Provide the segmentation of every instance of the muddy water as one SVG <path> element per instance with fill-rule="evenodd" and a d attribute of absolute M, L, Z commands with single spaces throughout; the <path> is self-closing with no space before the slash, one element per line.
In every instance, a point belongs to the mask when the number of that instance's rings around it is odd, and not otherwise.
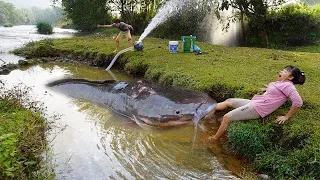
<path fill-rule="evenodd" d="M 2 65 L 4 60 L 7 63 L 15 63 L 19 61 L 17 60 L 24 59 L 23 57 L 16 56 L 10 53 L 10 51 L 22 46 L 27 43 L 32 41 L 36 41 L 47 38 L 65 38 L 72 37 L 72 36 L 76 31 L 69 29 L 54 28 L 53 31 L 54 33 L 51 35 L 42 35 L 37 33 L 37 30 L 35 26 L 29 25 L 20 25 L 22 26 L 4 27 L 0 27 L 0 57 L 3 61 L 0 62 L 0 66 Z"/>
<path fill-rule="evenodd" d="M 234 173 L 239 173 L 242 167 L 240 161 L 234 158 L 224 151 L 220 145 L 209 143 L 205 141 L 216 127 L 209 123 L 203 127 L 209 131 L 203 131 L 199 129 L 194 143 L 194 127 L 190 125 L 166 130 L 147 130 L 139 128 L 135 123 L 112 112 L 107 108 L 79 99 L 73 99 L 53 91 L 44 85 L 48 82 L 65 77 L 84 78 L 95 80 L 113 79 L 104 69 L 93 68 L 82 65 L 72 64 L 61 64 L 48 63 L 21 70 L 14 70 L 9 75 L 0 77 L 9 87 L 21 82 L 33 88 L 31 95 L 47 105 L 49 115 L 61 115 L 60 119 L 55 122 L 61 126 L 67 126 L 63 132 L 53 131 L 51 137 L 56 136 L 52 143 L 53 149 L 58 166 L 57 171 L 57 179 L 237 179 Z M 112 72 L 117 79 L 125 81 L 135 80 L 120 72 Z"/>

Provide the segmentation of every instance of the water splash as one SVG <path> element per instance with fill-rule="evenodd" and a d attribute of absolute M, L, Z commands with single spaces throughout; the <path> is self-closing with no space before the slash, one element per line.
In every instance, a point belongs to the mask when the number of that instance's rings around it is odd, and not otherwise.
<path fill-rule="evenodd" d="M 131 47 L 124 49 L 119 52 L 118 52 L 109 65 L 106 69 L 106 71 L 109 71 L 113 65 L 114 63 L 120 55 L 126 52 L 134 49 L 134 48 L 132 45 Z"/>
<path fill-rule="evenodd" d="M 192 120 L 194 124 L 194 134 L 193 139 L 192 150 L 193 152 L 195 142 L 196 140 L 197 133 L 199 125 L 202 119 L 210 112 L 214 109 L 216 108 L 216 104 L 210 106 L 205 110 L 197 110 L 193 119 Z"/>
<path fill-rule="evenodd" d="M 234 22 L 230 22 L 229 27 L 228 29 L 225 29 L 225 27 L 229 17 L 233 16 L 233 11 L 231 7 L 229 10 L 219 11 L 220 17 L 222 19 L 218 19 L 214 12 L 211 12 L 207 14 L 200 26 L 201 26 L 200 35 L 202 40 L 203 38 L 204 42 L 206 42 L 219 45 L 228 46 L 236 46 L 240 44 L 239 40 L 241 33 L 240 23 L 238 21 Z"/>
<path fill-rule="evenodd" d="M 140 36 L 139 41 L 141 41 L 154 29 L 163 22 L 167 20 L 169 17 L 174 15 L 182 8 L 185 3 L 189 1 L 190 0 L 172 0 L 168 1 L 160 8 L 155 16 L 151 21 L 150 23 L 144 31 L 142 35 Z"/>

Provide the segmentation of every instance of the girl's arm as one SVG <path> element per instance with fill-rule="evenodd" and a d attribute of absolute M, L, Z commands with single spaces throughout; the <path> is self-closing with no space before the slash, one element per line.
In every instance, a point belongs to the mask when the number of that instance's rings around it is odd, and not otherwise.
<path fill-rule="evenodd" d="M 284 123 L 284 122 L 290 118 L 295 114 L 296 114 L 298 110 L 299 110 L 303 103 L 302 99 L 295 87 L 292 85 L 293 86 L 288 86 L 284 89 L 282 91 L 284 94 L 288 96 L 292 103 L 292 105 L 289 111 L 285 116 L 281 116 L 277 117 L 276 122 L 280 124 Z"/>
<path fill-rule="evenodd" d="M 295 114 L 297 113 L 300 108 L 301 107 L 297 107 L 292 105 L 288 113 L 284 116 L 278 116 L 276 120 L 277 123 L 281 124 L 283 123 L 290 118 Z"/>

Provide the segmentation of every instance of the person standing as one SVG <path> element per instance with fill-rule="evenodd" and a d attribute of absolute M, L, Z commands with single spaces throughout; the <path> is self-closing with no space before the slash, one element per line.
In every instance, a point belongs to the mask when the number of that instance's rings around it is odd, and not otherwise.
<path fill-rule="evenodd" d="M 114 28 L 114 27 L 119 29 L 120 31 L 118 35 L 113 38 L 115 41 L 115 52 L 118 51 L 119 47 L 119 38 L 122 36 L 126 36 L 126 38 L 128 41 L 130 46 L 134 46 L 133 45 L 131 34 L 131 30 L 133 30 L 133 27 L 130 25 L 123 22 L 119 19 L 116 19 L 113 24 L 107 25 L 97 25 L 98 28 Z"/>

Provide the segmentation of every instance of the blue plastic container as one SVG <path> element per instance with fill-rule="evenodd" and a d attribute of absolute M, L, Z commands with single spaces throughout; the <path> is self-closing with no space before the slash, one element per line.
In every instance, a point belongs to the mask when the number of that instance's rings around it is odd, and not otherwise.
<path fill-rule="evenodd" d="M 177 41 L 169 41 L 169 52 L 172 53 L 177 53 L 178 51 L 178 46 L 179 42 Z"/>

